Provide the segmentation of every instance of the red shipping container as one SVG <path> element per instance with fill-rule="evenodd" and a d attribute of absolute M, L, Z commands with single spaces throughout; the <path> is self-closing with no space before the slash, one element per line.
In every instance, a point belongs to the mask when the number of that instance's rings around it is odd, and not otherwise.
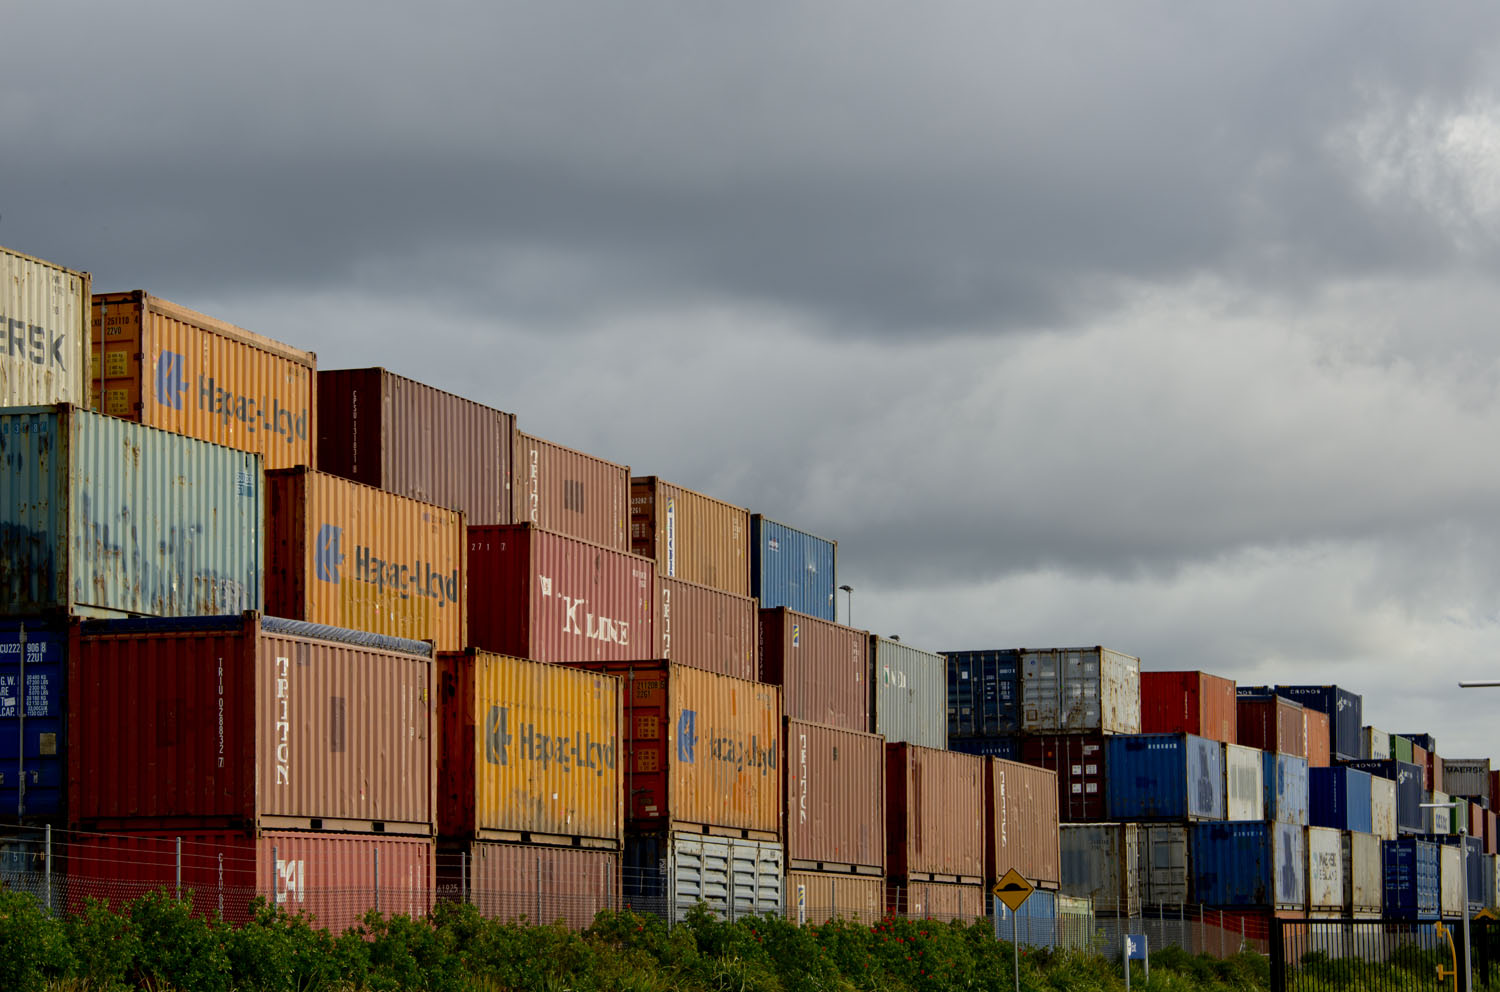
<path fill-rule="evenodd" d="M 787 717 L 863 732 L 872 730 L 869 633 L 780 607 L 760 610 L 761 644 L 761 681 L 783 687 Z"/>
<path fill-rule="evenodd" d="M 1330 724 L 1328 715 L 1314 709 L 1304 709 L 1304 735 L 1306 755 L 1309 767 L 1328 767 L 1331 763 L 1331 751 Z"/>
<path fill-rule="evenodd" d="M 245 613 L 240 617 L 92 621 L 76 626 L 69 656 L 69 823 L 96 829 L 331 829 L 431 835 L 436 812 L 435 670 L 431 645 Z"/>
<path fill-rule="evenodd" d="M 1304 706 L 1280 696 L 1242 696 L 1237 699 L 1237 743 L 1270 752 L 1306 758 Z"/>
<path fill-rule="evenodd" d="M 1235 684 L 1233 680 L 1198 671 L 1144 672 L 1140 673 L 1141 733 L 1188 733 L 1226 743 L 1236 743 L 1237 712 Z"/>
<path fill-rule="evenodd" d="M 630 523 L 631 505 L 630 469 L 517 431 L 512 442 L 512 523 L 531 525 L 625 553 L 631 551 Z"/>
<path fill-rule="evenodd" d="M 885 826 L 885 754 L 883 737 L 787 718 L 785 734 L 786 828 L 786 863 L 789 868 L 822 872 L 847 872 L 883 875 L 886 855 Z"/>
<path fill-rule="evenodd" d="M 267 832 L 257 836 L 239 831 L 158 832 L 77 836 L 67 846 L 70 887 L 69 912 L 82 912 L 85 897 L 106 899 L 116 907 L 156 889 L 176 893 L 178 841 L 180 837 L 182 897 L 190 897 L 195 915 L 216 914 L 232 924 L 244 924 L 251 919 L 250 901 L 258 896 L 290 913 L 312 916 L 316 926 L 337 934 L 357 924 L 366 911 L 377 908 L 383 915 L 406 914 L 419 918 L 431 912 L 435 885 L 433 839 L 349 833 Z"/>
<path fill-rule="evenodd" d="M 983 881 L 985 840 L 983 797 L 986 758 L 927 748 L 903 742 L 886 744 L 887 876 L 893 880 L 978 883 Z"/>
<path fill-rule="evenodd" d="M 1105 738 L 1099 735 L 1052 735 L 1022 739 L 1020 757 L 1024 763 L 1054 771 L 1057 777 L 1059 819 L 1063 822 L 1097 822 L 1106 820 L 1106 779 Z"/>
<path fill-rule="evenodd" d="M 958 884 L 926 881 L 906 882 L 891 880 L 886 885 L 886 910 L 889 915 L 945 921 L 972 922 L 984 918 L 988 913 L 989 890 L 978 884 Z"/>
<path fill-rule="evenodd" d="M 1049 770 L 1018 762 L 989 757 L 985 786 L 986 826 L 989 832 L 986 847 L 986 878 L 992 884 L 1013 868 L 1039 888 L 1058 889 L 1061 880 L 1057 774 Z"/>
<path fill-rule="evenodd" d="M 437 853 L 437 877 L 443 898 L 473 903 L 482 915 L 504 921 L 524 919 L 532 924 L 547 925 L 560 921 L 574 931 L 591 926 L 598 911 L 620 909 L 620 852 L 479 841 L 454 847 L 445 847 Z"/>
<path fill-rule="evenodd" d="M 759 628 L 758 601 L 753 597 L 737 595 L 710 587 L 659 575 L 659 609 L 656 625 L 659 643 L 658 656 L 674 663 L 753 681 L 759 680 Z"/>
<path fill-rule="evenodd" d="M 552 663 L 635 660 L 651 655 L 655 649 L 656 575 L 653 561 L 525 524 L 469 528 L 469 606 L 471 646 L 519 658 Z"/>

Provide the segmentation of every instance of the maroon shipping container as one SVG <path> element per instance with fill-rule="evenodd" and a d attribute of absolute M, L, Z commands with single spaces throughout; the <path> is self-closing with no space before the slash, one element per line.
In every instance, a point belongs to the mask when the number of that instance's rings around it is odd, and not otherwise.
<path fill-rule="evenodd" d="M 84 622 L 76 628 L 69 656 L 69 823 L 94 829 L 329 829 L 431 835 L 436 813 L 435 671 L 431 645 L 248 614 L 236 617 Z"/>
<path fill-rule="evenodd" d="M 987 914 L 988 892 L 984 886 L 977 884 L 959 884 L 924 881 L 906 882 L 891 879 L 886 886 L 886 911 L 891 915 L 934 920 L 970 922 L 984 918 Z"/>
<path fill-rule="evenodd" d="M 524 524 L 468 528 L 470 646 L 511 656 L 552 663 L 635 660 L 655 653 L 656 568 L 651 560 Z"/>
<path fill-rule="evenodd" d="M 985 786 L 986 825 L 989 831 L 985 860 L 987 881 L 994 883 L 1014 869 L 1040 889 L 1058 889 L 1061 879 L 1057 773 L 1049 770 L 1018 762 L 989 757 Z"/>
<path fill-rule="evenodd" d="M 780 607 L 760 610 L 761 646 L 761 681 L 783 687 L 787 717 L 865 732 L 872 730 L 869 633 Z"/>
<path fill-rule="evenodd" d="M 191 899 L 194 915 L 216 914 L 230 923 L 243 924 L 252 918 L 251 901 L 258 896 L 288 913 L 314 916 L 316 926 L 337 934 L 357 924 L 366 911 L 377 908 L 383 915 L 408 914 L 419 919 L 431 912 L 435 884 L 433 839 L 349 833 L 266 832 L 258 835 L 236 831 L 123 833 L 76 836 L 67 846 L 70 885 L 69 912 L 82 912 L 86 896 L 105 900 L 118 907 L 159 888 L 176 894 L 178 840 L 181 844 L 181 897 Z"/>
<path fill-rule="evenodd" d="M 1330 721 L 1327 714 L 1311 709 L 1304 709 L 1304 745 L 1309 767 L 1328 767 L 1331 763 Z"/>
<path fill-rule="evenodd" d="M 1497 854 L 1497 844 L 1500 844 L 1500 837 L 1497 837 L 1497 819 L 1500 815 L 1494 811 L 1486 810 L 1484 814 L 1484 834 L 1483 839 L 1485 854 Z"/>
<path fill-rule="evenodd" d="M 532 924 L 547 925 L 558 921 L 577 931 L 591 926 L 598 911 L 620 909 L 620 852 L 478 841 L 467 844 L 439 849 L 437 858 L 439 890 L 443 899 L 472 902 L 483 916 L 505 921 L 524 919 Z"/>
<path fill-rule="evenodd" d="M 1063 822 L 1096 822 L 1106 820 L 1106 771 L 1105 738 L 1099 735 L 1052 735 L 1026 738 L 1022 742 L 1020 757 L 1024 763 L 1054 771 L 1057 777 L 1059 819 Z"/>
<path fill-rule="evenodd" d="M 468 525 L 512 523 L 510 479 L 515 416 L 378 368 L 319 370 L 317 391 L 318 469 L 408 497 L 464 512 Z"/>
<path fill-rule="evenodd" d="M 630 523 L 631 489 L 629 468 L 516 431 L 512 445 L 512 523 L 525 523 L 625 553 L 631 551 Z"/>
<path fill-rule="evenodd" d="M 884 875 L 886 851 L 885 826 L 885 754 L 883 737 L 787 718 L 785 734 L 786 828 L 786 863 L 789 868 L 822 872 L 846 872 Z"/>
<path fill-rule="evenodd" d="M 1237 714 L 1236 687 L 1233 680 L 1198 671 L 1144 672 L 1140 673 L 1141 733 L 1187 733 L 1231 744 L 1236 743 Z"/>
<path fill-rule="evenodd" d="M 1489 807 L 1500 812 L 1500 770 L 1492 770 L 1489 774 Z"/>
<path fill-rule="evenodd" d="M 1237 743 L 1266 751 L 1306 758 L 1304 707 L 1298 703 L 1279 696 L 1255 696 L 1237 698 Z"/>
<path fill-rule="evenodd" d="M 709 587 L 659 575 L 659 609 L 656 625 L 659 642 L 659 656 L 675 663 L 753 681 L 759 680 L 759 621 L 757 600 Z"/>
<path fill-rule="evenodd" d="M 903 742 L 886 744 L 887 876 L 893 880 L 980 883 L 984 872 L 985 830 L 984 790 L 985 758 L 960 753 L 931 749 Z"/>

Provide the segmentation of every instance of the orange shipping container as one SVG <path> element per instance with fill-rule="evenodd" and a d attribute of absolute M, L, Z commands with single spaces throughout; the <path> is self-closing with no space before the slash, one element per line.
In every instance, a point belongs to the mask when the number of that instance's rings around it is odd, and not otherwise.
<path fill-rule="evenodd" d="M 1053 771 L 1003 759 L 990 758 L 985 784 L 986 820 L 990 833 L 985 859 L 987 880 L 993 884 L 1013 869 L 1041 889 L 1057 889 L 1061 880 L 1057 774 Z"/>
<path fill-rule="evenodd" d="M 661 657 L 676 663 L 753 681 L 759 677 L 759 618 L 757 601 L 752 597 L 736 595 L 706 586 L 658 576 L 660 592 L 657 628 Z"/>
<path fill-rule="evenodd" d="M 695 582 L 741 596 L 751 595 L 751 578 L 748 510 L 666 482 L 654 476 L 632 478 L 631 488 L 631 535 L 633 552 L 656 560 L 659 576 Z"/>
<path fill-rule="evenodd" d="M 240 450 L 263 455 L 266 469 L 315 465 L 316 356 L 138 290 L 92 295 L 93 407 L 103 413 Z"/>
<path fill-rule="evenodd" d="M 622 703 L 619 678 L 472 650 L 440 654 L 442 751 L 440 777 L 439 833 L 446 837 L 578 845 L 619 850 L 623 837 L 621 774 L 617 755 Z"/>
<path fill-rule="evenodd" d="M 781 697 L 778 688 L 659 661 L 633 662 L 587 662 L 574 666 L 621 676 L 625 693 L 624 772 L 627 816 L 631 830 L 681 829 L 732 830 L 749 839 L 779 840 L 782 819 L 781 736 Z"/>
<path fill-rule="evenodd" d="M 883 737 L 787 718 L 785 735 L 786 823 L 786 862 L 789 867 L 823 872 L 834 871 L 883 875 L 885 862 L 885 822 L 884 741 Z M 1052 799 L 1055 837 L 1056 795 Z"/>
<path fill-rule="evenodd" d="M 878 877 L 790 870 L 786 873 L 786 895 L 785 918 L 800 925 L 817 925 L 839 919 L 861 922 L 876 922 L 884 917 L 885 879 Z"/>
<path fill-rule="evenodd" d="M 266 473 L 266 601 L 268 614 L 409 639 L 433 641 L 440 651 L 457 651 L 466 647 L 466 535 L 462 514 L 305 468 L 295 468 Z"/>
<path fill-rule="evenodd" d="M 1308 708 L 1304 710 L 1304 740 L 1309 767 L 1328 767 L 1331 763 L 1331 752 L 1330 724 L 1328 715 L 1319 711 Z"/>
<path fill-rule="evenodd" d="M 512 448 L 512 523 L 531 525 L 622 552 L 630 552 L 630 474 L 628 466 L 619 465 L 516 431 Z"/>
<path fill-rule="evenodd" d="M 982 882 L 986 839 L 984 833 L 985 758 L 902 743 L 886 743 L 887 875 L 895 881 Z"/>

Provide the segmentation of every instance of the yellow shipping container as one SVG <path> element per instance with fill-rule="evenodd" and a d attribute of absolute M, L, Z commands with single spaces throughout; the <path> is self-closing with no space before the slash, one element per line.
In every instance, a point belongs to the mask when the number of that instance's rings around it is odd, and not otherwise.
<path fill-rule="evenodd" d="M 266 612 L 271 615 L 434 643 L 439 651 L 462 651 L 466 640 L 466 530 L 461 513 L 304 468 L 266 472 Z"/>
<path fill-rule="evenodd" d="M 883 877 L 801 871 L 788 871 L 786 875 L 785 918 L 800 925 L 817 925 L 836 919 L 868 922 L 879 921 L 885 914 L 885 881 Z"/>
<path fill-rule="evenodd" d="M 632 549 L 636 554 L 655 559 L 661 576 L 685 580 L 742 596 L 751 596 L 750 520 L 748 510 L 650 476 L 633 478 L 631 492 L 631 527 Z"/>
<path fill-rule="evenodd" d="M 618 743 L 622 716 L 621 680 L 614 676 L 471 650 L 440 654 L 442 745 L 439 778 L 439 834 L 453 838 L 565 844 L 619 850 L 623 839 L 623 795 Z"/>
<path fill-rule="evenodd" d="M 103 413 L 240 450 L 262 454 L 267 469 L 314 465 L 316 356 L 138 290 L 92 295 L 92 406 Z"/>

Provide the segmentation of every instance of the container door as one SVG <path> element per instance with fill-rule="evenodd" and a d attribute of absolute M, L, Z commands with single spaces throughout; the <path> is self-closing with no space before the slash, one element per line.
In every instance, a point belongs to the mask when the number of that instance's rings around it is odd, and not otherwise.
<path fill-rule="evenodd" d="M 1141 844 L 1144 860 L 1141 874 L 1144 880 L 1143 904 L 1149 906 L 1184 905 L 1188 900 L 1188 878 L 1189 868 L 1186 827 L 1172 825 L 1143 825 Z"/>

